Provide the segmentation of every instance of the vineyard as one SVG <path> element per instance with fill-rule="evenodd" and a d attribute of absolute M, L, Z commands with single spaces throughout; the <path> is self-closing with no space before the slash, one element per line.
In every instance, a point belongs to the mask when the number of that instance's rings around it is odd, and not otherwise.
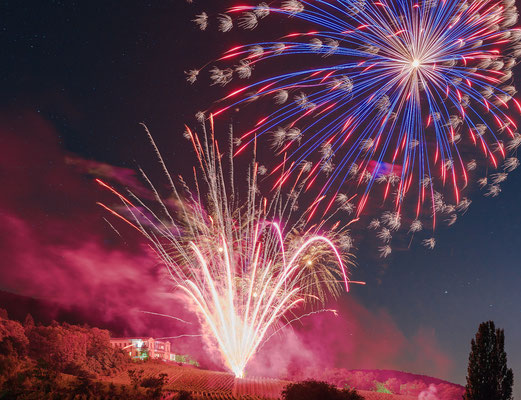
<path fill-rule="evenodd" d="M 144 370 L 143 378 L 155 376 L 165 372 L 168 376 L 168 380 L 164 390 L 170 392 L 187 391 L 191 393 L 194 399 L 199 400 L 258 400 L 279 399 L 282 391 L 289 382 L 270 378 L 252 377 L 237 380 L 233 374 L 222 372 L 203 370 L 186 366 L 160 363 L 147 363 L 138 367 Z M 408 396 L 402 396 L 366 391 L 359 391 L 367 400 L 416 400 L 418 397 Z M 111 379 L 114 383 L 127 384 L 131 383 L 126 371 Z"/>

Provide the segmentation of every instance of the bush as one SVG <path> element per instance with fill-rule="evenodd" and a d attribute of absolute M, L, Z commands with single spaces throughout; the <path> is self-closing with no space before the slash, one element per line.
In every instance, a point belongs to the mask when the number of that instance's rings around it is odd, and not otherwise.
<path fill-rule="evenodd" d="M 0 355 L 0 399 L 12 399 L 19 398 L 20 394 L 24 391 L 28 384 L 29 377 L 28 364 L 23 360 L 15 356 L 6 356 Z"/>
<path fill-rule="evenodd" d="M 178 393 L 176 397 L 173 398 L 176 400 L 193 400 L 193 398 L 191 394 L 188 392 L 183 390 L 179 392 Z"/>
<path fill-rule="evenodd" d="M 285 400 L 362 400 L 364 399 L 355 389 L 339 389 L 333 385 L 329 384 L 326 382 L 311 380 L 306 380 L 306 381 L 290 384 L 286 386 L 282 393 L 282 398 Z"/>
<path fill-rule="evenodd" d="M 138 387 L 142 381 L 142 380 L 144 374 L 144 370 L 142 369 L 138 370 L 136 369 L 132 369 L 127 371 L 127 373 L 134 388 Z"/>
<path fill-rule="evenodd" d="M 104 391 L 101 382 L 93 380 L 93 376 L 87 372 L 81 372 L 77 377 L 73 387 L 72 393 L 78 396 L 85 396 L 88 398 L 94 398 L 98 397 L 102 395 Z"/>
<path fill-rule="evenodd" d="M 145 378 L 141 380 L 141 386 L 147 389 L 147 393 L 149 398 L 154 399 L 159 399 L 162 397 L 163 389 L 164 385 L 166 384 L 168 375 L 166 373 L 162 373 L 157 376 L 152 376 Z"/>
<path fill-rule="evenodd" d="M 142 379 L 140 385 L 145 388 L 151 388 L 153 389 L 158 388 L 162 388 L 166 383 L 168 375 L 164 373 L 162 373 L 158 375 L 160 376 L 152 376 Z"/>

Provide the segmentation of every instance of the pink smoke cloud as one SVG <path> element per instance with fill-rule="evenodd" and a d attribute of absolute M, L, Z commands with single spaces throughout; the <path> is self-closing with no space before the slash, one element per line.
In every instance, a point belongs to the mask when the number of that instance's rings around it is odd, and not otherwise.
<path fill-rule="evenodd" d="M 172 296 L 169 281 L 162 278 L 163 270 L 146 246 L 142 244 L 137 234 L 123 224 L 117 224 L 121 237 L 103 220 L 109 216 L 96 205 L 96 201 L 114 202 L 114 198 L 99 188 L 87 173 L 105 174 L 109 178 L 137 189 L 140 183 L 132 170 L 74 158 L 60 147 L 54 128 L 35 113 L 26 113 L 20 118 L 0 117 L 0 134 L 2 141 L 0 152 L 0 168 L 3 172 L 0 177 L 0 223 L 0 255 L 4 261 L 1 266 L 2 290 L 51 301 L 65 307 L 74 307 L 91 311 L 92 322 L 107 323 L 117 318 L 126 321 L 121 331 L 144 332 L 152 319 L 143 315 L 141 310 L 170 314 L 180 313 L 190 315 Z M 169 321 L 169 329 L 177 326 Z"/>
<path fill-rule="evenodd" d="M 338 309 L 338 317 L 331 313 L 322 313 L 303 320 L 301 326 L 297 323 L 293 329 L 286 329 L 286 334 L 274 336 L 264 347 L 251 364 L 250 370 L 253 374 L 302 378 L 319 376 L 328 368 L 363 369 L 392 369 L 412 372 L 444 378 L 449 378 L 453 361 L 439 346 L 433 331 L 421 329 L 411 338 L 407 338 L 385 310 L 370 311 L 354 299 L 351 295 L 347 295 Z M 283 349 L 282 353 L 277 355 L 277 349 Z"/>

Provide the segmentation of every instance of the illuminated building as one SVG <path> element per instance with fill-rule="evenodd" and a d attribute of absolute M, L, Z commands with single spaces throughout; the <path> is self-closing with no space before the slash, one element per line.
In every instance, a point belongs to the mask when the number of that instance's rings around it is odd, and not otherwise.
<path fill-rule="evenodd" d="M 139 337 L 137 338 L 111 338 L 110 341 L 112 346 L 120 349 L 134 359 L 158 359 L 196 366 L 200 364 L 189 355 L 175 354 L 171 352 L 171 345 L 169 341 L 163 341 L 154 339 L 154 338 Z"/>
<path fill-rule="evenodd" d="M 110 342 L 113 347 L 118 348 L 127 353 L 133 358 L 145 359 L 149 358 L 154 359 L 159 359 L 171 361 L 175 360 L 175 355 L 171 353 L 171 346 L 170 342 L 166 341 L 155 340 L 154 338 L 146 338 L 142 337 L 140 338 L 111 338 Z"/>

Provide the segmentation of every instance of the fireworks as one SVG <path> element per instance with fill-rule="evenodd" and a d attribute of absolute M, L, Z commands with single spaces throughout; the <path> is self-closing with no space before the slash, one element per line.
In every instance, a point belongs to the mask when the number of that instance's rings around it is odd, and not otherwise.
<path fill-rule="evenodd" d="M 184 135 L 191 141 L 199 162 L 199 169 L 194 169 L 195 190 L 191 191 L 181 177 L 182 191 L 175 185 L 171 176 L 167 173 L 173 195 L 165 201 L 144 173 L 143 175 L 157 199 L 154 205 L 147 205 L 131 193 L 126 197 L 103 182 L 98 182 L 122 199 L 124 206 L 122 210 L 102 206 L 143 234 L 166 268 L 177 290 L 183 293 L 195 309 L 208 333 L 217 345 L 227 366 L 238 377 L 242 377 L 248 362 L 266 339 L 295 318 L 295 313 L 307 304 L 311 307 L 323 303 L 328 296 L 337 296 L 350 283 L 345 266 L 350 264 L 348 253 L 340 254 L 336 244 L 344 248 L 352 244 L 346 232 L 338 231 L 327 236 L 317 235 L 318 226 L 306 229 L 301 218 L 292 226 L 284 226 L 284 217 L 289 218 L 299 193 L 291 193 L 284 202 L 282 193 L 275 193 L 270 201 L 258 194 L 257 183 L 260 166 L 254 160 L 248 172 L 246 200 L 241 203 L 235 182 L 232 158 L 221 152 L 213 134 L 213 119 L 210 119 L 212 131 L 199 136 L 187 128 Z M 158 151 L 157 153 L 166 173 L 166 168 Z"/>
<path fill-rule="evenodd" d="M 521 110 L 520 104 L 514 99 L 513 68 L 521 54 L 521 30 L 513 27 L 517 22 L 518 14 L 513 0 L 435 0 L 413 1 L 368 0 L 298 1 L 290 0 L 252 6 L 236 6 L 227 10 L 226 31 L 236 27 L 250 29 L 280 16 L 290 18 L 303 31 L 290 33 L 277 40 L 236 46 L 215 61 L 218 71 L 229 71 L 229 75 L 212 72 L 213 83 L 228 84 L 235 78 L 250 78 L 253 68 L 258 71 L 264 63 L 277 62 L 277 74 L 268 75 L 249 85 L 236 87 L 215 106 L 214 115 L 245 108 L 252 102 L 271 100 L 277 105 L 248 130 L 240 135 L 240 144 L 235 150 L 235 155 L 267 136 L 282 161 L 267 173 L 280 176 L 275 185 L 282 186 L 302 177 L 302 165 L 306 165 L 306 191 L 314 191 L 317 200 L 310 218 L 321 208 L 325 216 L 336 198 L 350 198 L 349 204 L 344 201 L 346 213 L 360 216 L 370 200 L 384 209 L 382 222 L 392 231 L 401 226 L 400 216 L 407 212 L 411 233 L 418 230 L 418 219 L 432 218 L 430 226 L 434 229 L 437 220 L 454 222 L 456 215 L 446 207 L 440 209 L 436 199 L 436 192 L 444 193 L 453 205 L 445 204 L 459 211 L 463 190 L 473 182 L 484 185 L 486 196 L 497 196 L 507 173 L 518 167 L 519 161 L 506 151 L 515 151 L 521 142 L 510 106 Z M 504 169 L 487 182 L 477 171 L 500 168 Z M 427 248 L 435 247 L 429 238 Z M 436 218 L 441 211 L 447 218 Z M 229 65 L 235 63 L 235 71 Z"/>

